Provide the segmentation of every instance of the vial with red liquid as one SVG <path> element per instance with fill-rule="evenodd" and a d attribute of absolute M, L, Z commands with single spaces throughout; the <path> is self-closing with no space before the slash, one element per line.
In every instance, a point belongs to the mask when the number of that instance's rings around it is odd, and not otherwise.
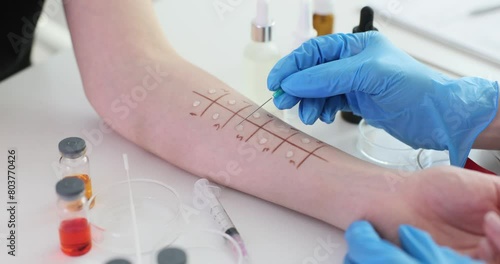
<path fill-rule="evenodd" d="M 63 253 L 69 256 L 80 256 L 86 254 L 91 248 L 91 236 L 90 225 L 87 216 L 87 200 L 85 194 L 85 186 L 84 181 L 76 177 L 67 177 L 59 181 L 56 186 L 56 191 L 58 195 L 57 207 L 59 216 L 61 221 L 59 227 L 60 246 Z"/>
<path fill-rule="evenodd" d="M 71 137 L 63 139 L 58 146 L 61 157 L 59 161 L 61 172 L 61 177 L 73 177 L 80 178 L 84 182 L 85 186 L 85 195 L 88 201 L 92 196 L 92 186 L 91 179 L 89 173 L 89 159 L 86 153 L 86 144 L 84 140 L 78 137 Z M 89 207 L 92 208 L 94 204 L 95 200 L 93 200 Z"/>

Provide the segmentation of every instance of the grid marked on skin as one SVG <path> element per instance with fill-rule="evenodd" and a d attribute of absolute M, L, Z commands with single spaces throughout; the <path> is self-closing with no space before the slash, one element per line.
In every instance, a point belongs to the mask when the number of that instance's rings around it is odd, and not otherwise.
<path fill-rule="evenodd" d="M 291 143 L 288 140 L 292 137 L 300 133 L 297 132 L 295 133 L 294 133 L 286 138 L 285 140 L 281 140 L 283 141 L 276 147 L 275 148 L 271 153 L 274 153 L 282 144 L 286 142 Z"/>
<path fill-rule="evenodd" d="M 311 152 L 310 152 L 303 148 L 287 140 L 292 136 L 284 138 L 265 128 L 263 126 L 276 119 L 272 116 L 270 120 L 261 126 L 247 119 L 245 121 L 259 128 L 245 141 L 247 141 L 256 133 L 260 130 L 266 131 L 267 132 L 283 141 L 279 144 L 281 145 L 285 142 L 309 154 L 297 165 L 297 169 L 311 156 L 315 157 L 328 163 L 328 161 L 320 156 L 316 155 L 314 152 L 326 146 L 324 145 L 320 146 L 315 149 Z M 214 100 L 198 92 L 194 91 L 192 92 L 196 94 L 210 101 L 211 101 L 210 105 L 206 108 L 200 116 L 201 117 L 211 106 L 215 104 L 234 114 L 231 118 L 235 117 L 233 116 L 238 116 L 244 119 L 245 117 L 239 114 L 243 109 L 252 106 L 250 105 L 245 107 L 241 109 L 236 112 L 228 108 L 222 104 L 217 101 L 225 96 L 229 95 L 229 93 L 223 95 L 219 97 Z M 298 131 L 297 129 L 291 128 L 291 130 Z M 243 101 L 247 104 L 249 102 Z"/>
<path fill-rule="evenodd" d="M 257 129 L 244 141 L 247 142 L 258 132 L 258 131 L 262 129 L 263 131 L 263 127 L 275 119 L 271 119 L 269 120 L 262 125 L 261 126 L 257 126 Z M 275 134 L 270 133 L 273 135 Z"/>
<path fill-rule="evenodd" d="M 240 109 L 236 112 L 233 113 L 233 114 L 226 122 L 222 127 L 223 129 L 232 119 L 233 118 L 238 115 L 239 115 L 240 112 L 247 108 L 251 107 L 251 105 L 248 105 Z"/>
<path fill-rule="evenodd" d="M 324 147 L 325 147 L 325 145 L 321 145 L 323 146 L 320 146 L 315 149 L 311 152 L 298 164 L 297 169 L 312 155 L 314 154 L 314 152 Z"/>
<path fill-rule="evenodd" d="M 210 99 L 211 102 L 207 107 L 201 114 L 200 117 L 203 116 L 206 111 L 213 105 L 217 103 L 218 105 L 218 102 L 217 101 L 222 98 L 230 94 L 228 93 L 223 95 L 222 95 L 216 99 L 214 100 Z"/>

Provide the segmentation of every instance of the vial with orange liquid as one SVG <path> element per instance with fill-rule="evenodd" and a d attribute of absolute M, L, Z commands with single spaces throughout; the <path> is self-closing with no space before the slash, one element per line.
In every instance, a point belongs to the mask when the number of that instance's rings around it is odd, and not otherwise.
<path fill-rule="evenodd" d="M 334 0 L 314 0 L 313 27 L 317 31 L 317 35 L 320 36 L 331 34 L 334 32 L 334 24 L 335 20 L 334 7 Z"/>
<path fill-rule="evenodd" d="M 83 181 L 76 177 L 67 177 L 59 181 L 56 186 L 56 191 L 59 198 L 57 204 L 58 213 L 61 221 L 59 227 L 60 246 L 63 253 L 70 256 L 80 256 L 85 254 L 90 250 L 92 245 L 91 240 L 91 236 L 90 225 L 88 221 L 86 204 L 87 200 L 85 196 L 85 185 Z"/>
<path fill-rule="evenodd" d="M 85 186 L 85 196 L 88 201 L 92 196 L 92 186 L 91 179 L 89 175 L 89 159 L 86 153 L 86 144 L 84 140 L 78 137 L 70 137 L 62 140 L 58 145 L 61 156 L 59 162 L 62 175 L 63 178 L 68 177 L 75 177 L 80 179 L 84 182 Z M 91 208 L 94 206 L 95 198 L 89 206 Z"/>

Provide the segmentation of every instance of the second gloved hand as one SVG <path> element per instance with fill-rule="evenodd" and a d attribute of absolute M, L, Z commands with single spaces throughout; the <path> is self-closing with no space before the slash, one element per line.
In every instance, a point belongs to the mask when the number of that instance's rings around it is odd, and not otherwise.
<path fill-rule="evenodd" d="M 327 123 L 333 122 L 336 112 L 342 110 L 351 111 L 363 117 L 369 124 L 382 129 L 414 148 L 424 148 L 450 151 L 451 164 L 462 167 L 473 143 L 482 130 L 487 127 L 496 114 L 498 105 L 498 83 L 479 78 L 469 78 L 453 79 L 437 72 L 420 63 L 393 45 L 380 33 L 372 31 L 358 34 L 337 34 L 324 36 L 310 40 L 278 62 L 269 74 L 268 86 L 271 91 L 282 89 L 287 93 L 273 100 L 279 109 L 288 109 L 300 101 L 299 116 L 304 123 L 312 125 L 318 118 Z"/>
<path fill-rule="evenodd" d="M 409 264 L 475 264 L 484 263 L 461 255 L 449 248 L 440 246 L 435 243 L 429 234 L 411 226 L 405 225 L 400 226 L 399 231 L 399 237 L 401 244 L 400 248 L 381 238 L 374 229 L 371 224 L 365 221 L 357 221 L 352 224 L 346 232 L 345 236 L 348 246 L 348 252 L 344 260 L 344 264 L 384 264 L 388 263 Z"/>

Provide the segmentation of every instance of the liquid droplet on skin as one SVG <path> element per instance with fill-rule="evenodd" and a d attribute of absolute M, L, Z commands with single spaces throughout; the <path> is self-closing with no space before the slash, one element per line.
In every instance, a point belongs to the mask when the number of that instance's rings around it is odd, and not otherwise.
<path fill-rule="evenodd" d="M 289 158 L 290 158 L 294 155 L 293 151 L 289 151 L 286 153 L 286 157 Z"/>
<path fill-rule="evenodd" d="M 235 129 L 238 131 L 242 131 L 243 129 L 243 125 L 239 124 L 241 125 L 237 125 Z"/>
<path fill-rule="evenodd" d="M 306 138 L 302 138 L 301 142 L 302 140 L 302 143 L 307 144 L 311 142 L 310 139 Z"/>
<path fill-rule="evenodd" d="M 194 107 L 196 107 L 200 105 L 200 101 L 195 101 L 193 104 Z"/>
<path fill-rule="evenodd" d="M 215 120 L 219 118 L 219 113 L 214 113 L 216 114 L 213 114 L 212 118 Z"/>
<path fill-rule="evenodd" d="M 263 144 L 267 143 L 268 140 L 265 138 L 263 138 L 259 140 L 259 144 L 263 145 Z"/>
<path fill-rule="evenodd" d="M 216 92 L 216 90 L 215 89 L 211 89 L 207 92 L 210 94 L 215 94 Z"/>
<path fill-rule="evenodd" d="M 288 128 L 283 125 L 279 125 L 278 128 L 278 130 L 285 133 L 289 133 L 290 131 Z"/>
<path fill-rule="evenodd" d="M 237 102 L 234 100 L 229 100 L 228 103 L 229 105 L 233 105 Z"/>
<path fill-rule="evenodd" d="M 260 118 L 261 114 L 260 116 L 260 113 L 257 112 L 252 115 L 254 118 Z"/>

